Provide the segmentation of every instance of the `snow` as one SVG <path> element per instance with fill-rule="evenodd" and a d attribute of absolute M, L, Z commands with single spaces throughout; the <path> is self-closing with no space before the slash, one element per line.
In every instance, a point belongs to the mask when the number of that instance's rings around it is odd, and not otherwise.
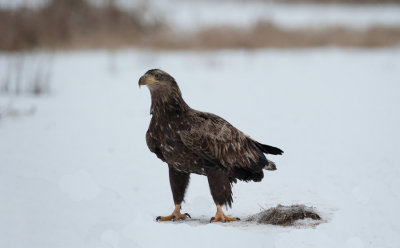
<path fill-rule="evenodd" d="M 399 190 L 400 114 L 398 110 L 400 103 L 400 48 L 368 50 L 327 48 L 306 50 L 248 50 L 205 52 L 156 52 L 139 50 L 59 52 L 51 56 L 51 92 L 39 97 L 0 94 L 0 110 L 12 105 L 15 114 L 2 114 L 0 121 L 0 247 L 183 247 L 230 246 L 279 247 L 399 247 Z M 216 212 L 205 177 L 193 174 L 182 210 L 191 214 L 192 220 L 175 223 L 156 223 L 155 217 L 172 213 L 173 203 L 169 187 L 167 167 L 146 148 L 145 135 L 150 119 L 150 95 L 147 88 L 138 89 L 138 80 L 148 69 L 157 67 L 167 71 L 177 79 L 185 99 L 193 108 L 218 114 L 255 139 L 282 148 L 285 152 L 283 156 L 270 156 L 279 170 L 266 173 L 262 183 L 239 183 L 234 186 L 234 205 L 226 214 L 243 218 L 275 205 L 303 204 L 315 207 L 326 222 L 316 227 L 281 227 L 243 223 L 207 223 Z M 28 81 L 38 57 L 47 58 L 43 51 L 23 55 L 32 58 L 20 76 Z M 0 54 L 0 75 L 4 75 L 8 63 L 22 54 Z"/>

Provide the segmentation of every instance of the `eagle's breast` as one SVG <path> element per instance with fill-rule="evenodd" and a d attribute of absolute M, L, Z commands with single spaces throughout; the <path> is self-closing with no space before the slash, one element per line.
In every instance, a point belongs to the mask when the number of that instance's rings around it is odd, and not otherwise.
<path fill-rule="evenodd" d="M 168 116 L 158 115 L 154 112 L 149 128 L 148 135 L 151 135 L 152 137 L 158 145 L 158 148 L 166 162 L 177 170 L 188 173 L 193 173 L 205 175 L 204 162 L 197 154 L 195 154 L 185 146 L 181 139 L 180 134 L 188 129 L 187 117 L 183 114 L 169 114 Z"/>

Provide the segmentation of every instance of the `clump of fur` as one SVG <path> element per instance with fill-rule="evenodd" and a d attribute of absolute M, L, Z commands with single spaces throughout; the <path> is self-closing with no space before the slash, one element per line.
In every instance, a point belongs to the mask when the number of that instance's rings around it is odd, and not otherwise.
<path fill-rule="evenodd" d="M 256 222 L 259 224 L 267 224 L 287 226 L 293 225 L 295 221 L 302 219 L 309 218 L 316 220 L 321 220 L 321 218 L 315 211 L 314 207 L 308 207 L 304 205 L 296 205 L 288 206 L 278 205 L 277 207 L 269 208 L 271 209 L 264 210 L 257 214 L 251 216 L 246 220 L 252 222 Z"/>

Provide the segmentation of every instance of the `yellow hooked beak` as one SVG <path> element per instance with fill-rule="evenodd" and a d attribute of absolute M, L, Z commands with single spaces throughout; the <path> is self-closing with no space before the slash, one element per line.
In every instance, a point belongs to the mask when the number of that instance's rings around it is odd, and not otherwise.
<path fill-rule="evenodd" d="M 143 85 L 150 85 L 154 83 L 158 82 L 155 78 L 154 76 L 150 75 L 145 75 L 141 77 L 140 76 L 139 83 L 139 87 L 141 87 Z"/>

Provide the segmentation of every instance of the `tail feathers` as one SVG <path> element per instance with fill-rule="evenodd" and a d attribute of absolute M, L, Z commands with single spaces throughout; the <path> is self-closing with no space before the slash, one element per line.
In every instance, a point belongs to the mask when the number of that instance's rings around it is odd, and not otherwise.
<path fill-rule="evenodd" d="M 279 155 L 283 154 L 283 151 L 280 149 L 276 147 L 271 146 L 263 144 L 260 143 L 255 141 L 256 144 L 259 149 L 263 152 L 269 154 L 275 155 Z"/>
<path fill-rule="evenodd" d="M 276 164 L 272 161 L 268 160 L 268 164 L 263 168 L 266 170 L 276 170 L 277 168 L 276 169 Z"/>

